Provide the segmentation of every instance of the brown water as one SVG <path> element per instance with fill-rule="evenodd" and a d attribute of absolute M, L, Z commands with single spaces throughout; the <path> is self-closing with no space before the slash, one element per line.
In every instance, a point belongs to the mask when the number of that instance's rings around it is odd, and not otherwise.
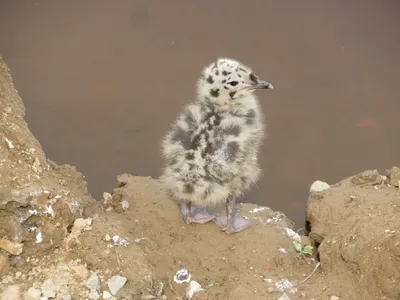
<path fill-rule="evenodd" d="M 261 154 L 261 164 L 265 172 L 257 187 L 248 195 L 247 201 L 267 205 L 286 213 L 302 225 L 309 185 L 317 178 L 332 183 L 354 173 L 371 168 L 384 169 L 399 163 L 400 143 L 400 108 L 398 87 L 400 79 L 400 1 L 288 1 L 243 1 L 239 0 L 223 1 L 122 1 L 93 0 L 79 1 L 38 1 L 2 0 L 0 6 L 0 52 L 10 67 L 18 89 L 27 107 L 27 119 L 31 129 L 42 144 L 49 157 L 57 162 L 74 164 L 88 178 L 90 191 L 99 199 L 103 191 L 111 191 L 116 183 L 116 176 L 122 172 L 157 177 L 162 166 L 159 143 L 161 138 L 184 104 L 193 97 L 195 81 L 202 67 L 219 56 L 228 56 L 242 61 L 252 67 L 260 77 L 273 83 L 275 90 L 259 93 L 268 123 L 268 138 Z"/>

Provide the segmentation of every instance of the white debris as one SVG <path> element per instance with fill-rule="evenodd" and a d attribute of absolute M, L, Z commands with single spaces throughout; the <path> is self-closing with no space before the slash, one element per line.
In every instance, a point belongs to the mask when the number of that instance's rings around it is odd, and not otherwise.
<path fill-rule="evenodd" d="M 199 283 L 195 281 L 191 281 L 187 288 L 186 289 L 186 297 L 190 300 L 196 292 L 205 291 L 205 289 L 203 289 Z"/>
<path fill-rule="evenodd" d="M 260 207 L 259 208 L 255 208 L 252 210 L 248 212 L 252 213 L 256 213 L 264 210 L 268 208 L 264 207 Z"/>
<path fill-rule="evenodd" d="M 284 293 L 284 294 L 277 299 L 278 300 L 290 300 L 290 299 L 287 294 Z"/>
<path fill-rule="evenodd" d="M 277 281 L 275 284 L 276 288 L 280 291 L 282 292 L 288 289 L 290 289 L 294 286 L 292 284 L 289 280 L 285 279 L 284 279 Z"/>
<path fill-rule="evenodd" d="M 112 239 L 114 243 L 114 245 L 121 245 L 125 246 L 129 245 L 129 242 L 124 238 L 119 237 L 118 235 L 114 235 L 112 238 Z"/>
<path fill-rule="evenodd" d="M 279 251 L 283 253 L 287 253 L 286 249 L 284 248 L 279 248 Z"/>
<path fill-rule="evenodd" d="M 142 238 L 138 238 L 134 240 L 136 242 L 134 243 L 139 243 L 143 240 L 149 239 L 144 237 Z"/>
<path fill-rule="evenodd" d="M 127 280 L 126 278 L 118 275 L 114 276 L 112 276 L 107 282 L 109 288 L 112 295 L 116 295 L 117 292 L 126 284 Z"/>
<path fill-rule="evenodd" d="M 25 294 L 25 299 L 28 300 L 38 300 L 41 298 L 42 290 L 40 288 L 36 288 L 32 287 L 28 289 L 28 290 Z"/>
<path fill-rule="evenodd" d="M 333 296 L 335 295 L 331 296 L 330 300 L 338 300 L 341 299 L 337 296 Z"/>
<path fill-rule="evenodd" d="M 5 140 L 9 149 L 13 149 L 14 147 L 13 143 L 7 138 L 5 138 Z"/>
<path fill-rule="evenodd" d="M 287 236 L 298 242 L 302 242 L 301 241 L 300 235 L 291 229 L 289 228 L 285 228 L 285 232 L 286 236 Z"/>
<path fill-rule="evenodd" d="M 88 290 L 94 291 L 98 291 L 100 288 L 100 279 L 98 275 L 97 274 L 93 274 L 87 279 L 86 283 L 86 287 L 90 289 Z"/>
<path fill-rule="evenodd" d="M 57 195 L 53 198 L 58 199 L 62 198 L 62 196 L 61 195 Z"/>
<path fill-rule="evenodd" d="M 310 192 L 320 192 L 322 191 L 330 188 L 330 185 L 325 182 L 317 180 L 312 184 L 310 188 Z"/>
<path fill-rule="evenodd" d="M 126 210 L 130 207 L 130 205 L 128 201 L 125 200 L 121 202 L 122 209 L 125 211 Z"/>
<path fill-rule="evenodd" d="M 104 290 L 103 293 L 102 298 L 105 299 L 110 299 L 112 296 L 109 292 Z"/>
<path fill-rule="evenodd" d="M 189 282 L 191 278 L 191 274 L 185 269 L 180 269 L 182 270 L 178 270 L 174 276 L 174 281 L 181 284 L 181 283 L 188 282 Z"/>
<path fill-rule="evenodd" d="M 62 300 L 72 300 L 72 296 L 68 294 L 66 294 L 62 296 Z"/>
<path fill-rule="evenodd" d="M 46 213 L 50 214 L 53 218 L 55 215 L 54 211 L 51 205 L 49 203 L 46 207 Z"/>
<path fill-rule="evenodd" d="M 52 280 L 48 279 L 43 283 L 42 292 L 43 296 L 49 298 L 55 298 L 56 296 L 57 290 L 56 292 L 56 287 Z"/>
<path fill-rule="evenodd" d="M 108 234 L 106 234 L 104 239 L 106 240 L 104 241 L 108 241 L 107 242 L 111 240 L 111 236 Z"/>
<path fill-rule="evenodd" d="M 43 240 L 42 233 L 39 231 L 36 236 L 36 243 L 41 243 Z"/>
<path fill-rule="evenodd" d="M 36 209 L 34 210 L 30 210 L 28 211 L 29 215 L 38 215 L 38 211 Z"/>

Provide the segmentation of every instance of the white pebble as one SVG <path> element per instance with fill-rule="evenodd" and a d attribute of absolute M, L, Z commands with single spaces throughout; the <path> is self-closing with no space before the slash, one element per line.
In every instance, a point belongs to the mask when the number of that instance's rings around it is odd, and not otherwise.
<path fill-rule="evenodd" d="M 33 287 L 29 288 L 25 295 L 25 299 L 28 300 L 39 300 L 41 297 L 42 292 L 40 288 L 36 288 Z"/>
<path fill-rule="evenodd" d="M 102 298 L 105 299 L 109 299 L 113 296 L 107 291 L 103 291 L 103 293 Z"/>
<path fill-rule="evenodd" d="M 86 282 L 86 287 L 90 289 L 92 291 L 98 291 L 100 288 L 100 278 L 96 275 L 98 274 L 92 274 L 88 279 Z"/>
<path fill-rule="evenodd" d="M 310 192 L 320 192 L 322 191 L 330 188 L 330 185 L 325 182 L 317 180 L 312 184 L 310 188 Z"/>
<path fill-rule="evenodd" d="M 51 298 L 55 298 L 56 296 L 56 287 L 52 280 L 48 279 L 43 284 L 43 290 L 42 292 L 44 297 Z"/>
<path fill-rule="evenodd" d="M 112 276 L 107 282 L 109 288 L 112 295 L 116 295 L 117 292 L 126 284 L 127 280 L 126 278 L 118 275 L 114 276 Z"/>

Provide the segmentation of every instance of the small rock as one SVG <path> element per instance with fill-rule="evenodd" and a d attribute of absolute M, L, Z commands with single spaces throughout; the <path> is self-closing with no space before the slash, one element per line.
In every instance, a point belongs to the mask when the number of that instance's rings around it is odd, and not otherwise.
<path fill-rule="evenodd" d="M 330 185 L 325 182 L 317 180 L 312 184 L 310 188 L 310 192 L 321 192 L 325 190 L 330 188 Z"/>
<path fill-rule="evenodd" d="M 25 295 L 25 300 L 40 300 L 42 292 L 40 288 L 30 287 L 32 288 L 29 288 Z"/>
<path fill-rule="evenodd" d="M 284 293 L 284 294 L 277 299 L 278 300 L 290 300 L 290 299 L 287 294 Z"/>
<path fill-rule="evenodd" d="M 0 299 L 3 300 L 21 300 L 20 289 L 20 287 L 16 285 L 12 285 L 10 286 L 9 286 L 4 290 L 2 294 L 0 294 Z"/>
<path fill-rule="evenodd" d="M 109 234 L 106 234 L 105 237 L 105 241 L 107 241 L 107 242 L 111 240 L 111 238 Z"/>
<path fill-rule="evenodd" d="M 4 254 L 0 253 L 0 278 L 6 275 L 9 271 L 10 266 L 9 263 L 8 256 L 7 256 Z"/>
<path fill-rule="evenodd" d="M 23 244 L 15 243 L 5 239 L 0 239 L 0 247 L 8 252 L 13 255 L 19 255 L 22 253 L 23 249 Z"/>
<path fill-rule="evenodd" d="M 397 187 L 399 187 L 400 181 L 400 168 L 395 166 L 390 169 L 386 171 L 387 176 L 390 178 L 390 185 Z"/>
<path fill-rule="evenodd" d="M 127 280 L 126 278 L 118 275 L 114 276 L 112 276 L 107 282 L 109 288 L 112 295 L 116 295 L 117 292 L 126 284 Z"/>
<path fill-rule="evenodd" d="M 72 296 L 68 294 L 66 294 L 62 296 L 62 300 L 72 300 Z"/>
<path fill-rule="evenodd" d="M 354 176 L 351 180 L 352 184 L 357 185 L 364 186 L 381 184 L 383 180 L 381 176 L 378 171 L 379 170 L 368 170 Z"/>
<path fill-rule="evenodd" d="M 330 300 L 338 300 L 341 299 L 337 296 L 331 296 Z"/>
<path fill-rule="evenodd" d="M 86 282 L 86 287 L 90 289 L 92 291 L 96 291 L 100 290 L 100 278 L 96 275 L 98 274 L 92 274 L 88 279 Z"/>
<path fill-rule="evenodd" d="M 267 290 L 268 293 L 272 293 L 275 292 L 275 288 L 273 287 L 268 287 Z"/>
<path fill-rule="evenodd" d="M 49 298 L 55 298 L 56 296 L 56 287 L 52 280 L 49 279 L 45 281 L 43 285 L 43 289 L 42 292 L 44 297 Z"/>
<path fill-rule="evenodd" d="M 88 297 L 89 299 L 96 300 L 100 298 L 100 297 L 99 293 L 95 290 L 91 290 Z"/>
<path fill-rule="evenodd" d="M 112 296 L 109 292 L 104 290 L 103 293 L 102 298 L 105 299 L 110 299 Z"/>
<path fill-rule="evenodd" d="M 104 192 L 103 195 L 103 204 L 105 205 L 109 205 L 112 201 L 112 195 L 109 193 L 108 192 Z"/>

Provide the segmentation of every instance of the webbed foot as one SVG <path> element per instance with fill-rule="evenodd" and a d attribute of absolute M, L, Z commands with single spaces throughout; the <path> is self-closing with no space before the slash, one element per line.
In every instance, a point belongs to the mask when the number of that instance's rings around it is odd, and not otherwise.
<path fill-rule="evenodd" d="M 186 224 L 195 223 L 203 224 L 213 220 L 217 217 L 214 215 L 210 215 L 205 207 L 196 207 L 192 205 L 190 204 L 192 203 L 181 203 L 180 206 L 181 213 Z"/>
<path fill-rule="evenodd" d="M 228 216 L 223 216 L 215 218 L 214 221 L 217 225 L 221 227 L 224 232 L 229 235 L 232 233 L 239 232 L 244 230 L 252 226 L 255 222 L 255 220 L 246 219 L 241 216 L 240 215 L 238 211 L 235 211 L 232 215 L 231 220 L 231 224 L 228 228 L 229 219 Z"/>

